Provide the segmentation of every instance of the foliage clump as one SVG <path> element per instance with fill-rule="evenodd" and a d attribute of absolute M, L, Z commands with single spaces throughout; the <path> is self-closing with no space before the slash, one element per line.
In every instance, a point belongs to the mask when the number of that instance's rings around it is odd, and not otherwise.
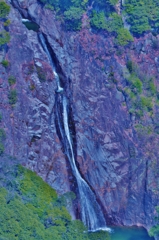
<path fill-rule="evenodd" d="M 11 75 L 11 76 L 8 77 L 8 81 L 10 86 L 15 84 L 16 82 L 16 78 L 15 77 Z"/>
<path fill-rule="evenodd" d="M 130 59 L 126 62 L 127 72 L 123 72 L 125 75 L 126 85 L 122 90 L 126 98 L 127 107 L 128 107 L 130 115 L 134 117 L 136 126 L 135 127 L 136 131 L 138 132 L 138 136 L 145 136 L 143 137 L 150 135 L 151 133 L 158 134 L 158 129 L 157 125 L 154 129 L 154 125 L 149 120 L 149 124 L 147 119 L 151 118 L 153 119 L 155 115 L 155 108 L 158 107 L 158 93 L 156 83 L 154 78 L 142 73 L 141 71 L 135 63 Z"/>
<path fill-rule="evenodd" d="M 0 157 L 4 152 L 5 148 L 4 147 L 4 143 L 3 143 L 6 137 L 6 136 L 5 132 L 3 128 L 0 128 Z"/>
<path fill-rule="evenodd" d="M 3 1 L 1 1 L 0 4 L 0 18 L 6 18 L 10 11 L 10 6 L 8 5 Z"/>
<path fill-rule="evenodd" d="M 128 44 L 129 42 L 133 41 L 133 38 L 128 30 L 124 28 L 121 16 L 114 12 L 109 15 L 107 18 L 104 11 L 98 12 L 94 10 L 92 13 L 91 20 L 91 26 L 96 28 L 97 29 L 101 29 L 106 30 L 109 32 L 115 32 L 117 35 L 117 43 L 122 46 L 124 46 Z"/>
<path fill-rule="evenodd" d="M 10 34 L 6 31 L 4 30 L 0 32 L 0 46 L 5 44 L 9 42 L 10 40 Z"/>
<path fill-rule="evenodd" d="M 90 21 L 91 27 L 97 29 L 101 29 L 106 30 L 109 32 L 115 32 L 117 35 L 117 43 L 122 46 L 124 46 L 130 42 L 134 40 L 130 33 L 127 29 L 124 29 L 122 18 L 119 14 L 116 13 L 114 5 L 115 6 L 118 2 L 118 0 L 106 0 L 108 1 L 101 0 L 90 2 L 87 0 L 80 1 L 78 0 L 55 0 L 57 1 L 49 0 L 40 0 L 40 2 L 45 4 L 45 7 L 51 9 L 51 10 L 55 10 L 60 19 L 61 19 L 65 20 L 64 21 L 63 27 L 64 25 L 68 31 L 69 30 L 76 31 L 81 29 L 82 23 L 82 17 L 84 13 L 89 12 L 88 16 Z M 92 4 L 91 10 L 88 11 L 90 3 L 91 4 Z"/>
<path fill-rule="evenodd" d="M 11 89 L 9 92 L 8 96 L 9 102 L 9 104 L 13 105 L 16 104 L 17 100 L 17 93 L 16 89 Z"/>
<path fill-rule="evenodd" d="M 117 41 L 119 44 L 119 45 L 124 46 L 128 44 L 128 43 L 133 41 L 133 37 L 132 36 L 128 30 L 124 28 L 121 28 L 118 30 Z"/>
<path fill-rule="evenodd" d="M 5 139 L 6 135 L 4 129 L 0 128 L 0 141 L 4 139 Z"/>
<path fill-rule="evenodd" d="M 72 221 L 70 216 L 64 205 L 63 206 L 64 201 L 61 201 L 58 197 L 54 189 L 53 189 L 39 177 L 31 171 L 26 169 L 19 165 L 15 164 L 13 166 L 13 159 L 12 162 L 12 166 L 6 168 L 6 163 L 2 166 L 4 175 L 1 175 L 0 192 L 1 209 L 0 214 L 0 235 L 2 239 L 10 239 L 14 240 L 19 239 L 27 240 L 29 239 L 33 240 L 37 239 L 46 240 L 54 239 L 59 240 L 67 239 L 72 240 L 84 240 L 97 239 L 92 237 L 95 237 L 96 233 L 88 234 L 82 222 L 78 220 Z M 108 234 L 104 233 L 97 233 L 99 240 L 104 240 L 108 239 Z"/>
<path fill-rule="evenodd" d="M 1 141 L 0 144 L 0 156 L 4 153 L 5 147 L 4 149 L 4 145 Z"/>
<path fill-rule="evenodd" d="M 83 9 L 79 7 L 75 7 L 74 6 L 70 7 L 67 11 L 64 12 L 64 18 L 66 22 L 66 26 L 68 30 L 80 30 L 81 26 L 81 21 L 80 21 L 82 17 L 83 13 Z"/>
<path fill-rule="evenodd" d="M 81 0 L 83 1 L 77 0 L 55 0 L 57 1 L 49 0 L 41 0 L 39 1 L 45 4 L 45 8 L 47 8 L 51 10 L 55 10 L 57 14 L 60 18 L 63 18 L 65 23 L 64 23 L 63 27 L 64 25 L 68 31 L 69 30 L 76 31 L 81 29 L 82 21 L 82 16 L 85 9 L 88 4 L 88 0 Z"/>
<path fill-rule="evenodd" d="M 155 29 L 157 30 L 159 26 L 159 4 L 158 0 L 126 0 L 124 8 L 127 15 L 127 21 L 130 25 L 130 30 L 135 34 L 141 34 L 148 30 Z"/>
<path fill-rule="evenodd" d="M 117 40 L 119 45 L 125 45 L 129 42 L 133 41 L 132 34 L 131 36 L 130 32 L 135 35 L 140 35 L 147 31 L 152 31 L 157 34 L 159 26 L 159 4 L 158 0 L 125 0 L 122 11 L 122 15 L 124 16 L 125 20 L 130 26 L 130 31 L 124 28 L 123 21 L 121 17 L 117 12 L 115 7 L 119 0 L 96 0 L 92 1 L 84 0 L 83 1 L 77 0 L 38 0 L 45 5 L 45 7 L 51 10 L 56 12 L 58 17 L 64 20 L 64 24 L 67 30 L 80 30 L 81 24 L 82 16 L 84 12 L 88 15 L 92 28 L 103 29 L 111 32 L 115 31 L 117 34 Z"/>
<path fill-rule="evenodd" d="M 8 27 L 10 24 L 11 22 L 8 18 L 4 23 L 4 27 Z"/>
<path fill-rule="evenodd" d="M 7 68 L 9 65 L 9 61 L 7 60 L 2 60 L 1 65 L 2 63 L 3 67 Z"/>
<path fill-rule="evenodd" d="M 11 21 L 5 18 L 8 16 L 8 15 L 10 11 L 10 6 L 3 1 L 0 1 L 0 19 L 1 23 L 3 20 L 4 24 L 4 28 L 5 27 L 9 26 L 10 22 Z M 9 42 L 10 40 L 10 35 L 8 31 L 2 30 L 0 33 L 0 46 L 1 46 Z"/>
<path fill-rule="evenodd" d="M 37 74 L 40 81 L 41 82 L 45 82 L 46 80 L 46 74 L 43 68 L 42 68 L 38 66 L 36 66 Z"/>
<path fill-rule="evenodd" d="M 155 226 L 153 227 L 149 230 L 149 234 L 151 237 L 156 236 L 158 236 L 159 234 L 159 206 L 157 206 L 156 209 L 157 216 L 155 218 Z"/>

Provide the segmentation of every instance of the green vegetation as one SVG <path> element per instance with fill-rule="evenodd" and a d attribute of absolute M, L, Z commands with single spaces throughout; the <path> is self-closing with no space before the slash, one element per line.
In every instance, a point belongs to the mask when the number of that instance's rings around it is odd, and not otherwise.
<path fill-rule="evenodd" d="M 10 86 L 15 84 L 16 82 L 16 78 L 13 76 L 9 76 L 8 81 Z"/>
<path fill-rule="evenodd" d="M 3 154 L 5 149 L 3 144 L 4 143 L 0 142 L 0 156 Z"/>
<path fill-rule="evenodd" d="M 126 66 L 128 69 L 131 74 L 134 70 L 134 66 L 135 67 L 133 62 L 130 60 L 128 60 L 126 64 Z"/>
<path fill-rule="evenodd" d="M 141 93 L 142 91 L 142 85 L 143 85 L 141 81 L 135 74 L 131 74 L 129 78 L 127 80 L 131 89 L 134 93 Z"/>
<path fill-rule="evenodd" d="M 125 11 L 128 16 L 127 17 L 127 21 L 131 26 L 130 30 L 134 33 L 137 34 L 141 34 L 146 31 L 152 29 L 152 28 L 157 30 L 159 26 L 159 4 L 158 0 L 126 0 L 125 3 Z"/>
<path fill-rule="evenodd" d="M 80 29 L 81 27 L 82 22 L 81 21 L 84 10 L 85 10 L 88 3 L 88 0 L 82 0 L 84 1 L 76 0 L 40 0 L 40 2 L 46 4 L 45 7 L 51 10 L 55 10 L 56 12 L 59 17 L 64 19 L 65 23 L 66 24 L 64 24 L 67 30 L 71 30 L 76 31 Z"/>
<path fill-rule="evenodd" d="M 153 126 L 145 126 L 141 124 L 137 124 L 136 123 L 135 128 L 138 133 L 139 134 L 145 136 L 146 135 L 150 135 L 153 131 Z"/>
<path fill-rule="evenodd" d="M 110 32 L 117 32 L 117 40 L 119 45 L 123 46 L 130 42 L 134 40 L 130 33 L 138 35 L 142 34 L 147 31 L 152 30 L 152 32 L 157 34 L 159 26 L 159 4 L 158 0 L 125 0 L 125 2 L 122 13 L 124 15 L 127 22 L 130 26 L 130 32 L 127 29 L 124 29 L 123 22 L 121 16 L 116 13 L 115 6 L 118 2 L 118 0 L 96 0 L 92 1 L 84 0 L 83 1 L 77 0 L 38 0 L 42 3 L 45 4 L 45 8 L 55 11 L 59 19 L 63 19 L 67 30 L 79 30 L 81 27 L 81 21 L 83 13 L 87 11 L 90 21 L 92 29 L 93 28 L 106 30 Z M 154 48 L 159 46 L 154 43 Z M 87 8 L 91 6 L 93 8 Z"/>
<path fill-rule="evenodd" d="M 91 26 L 96 28 L 97 29 L 101 29 L 106 30 L 110 32 L 114 32 L 117 33 L 117 43 L 122 46 L 124 46 L 130 42 L 133 41 L 133 38 L 128 30 L 124 28 L 121 16 L 114 12 L 115 13 L 109 14 L 111 15 L 107 18 L 104 11 L 98 12 L 94 10 L 92 13 L 91 20 Z"/>
<path fill-rule="evenodd" d="M 6 18 L 10 11 L 10 6 L 5 3 L 5 2 L 1 0 L 0 3 L 0 19 L 1 23 L 3 20 L 4 24 L 3 22 L 4 27 L 5 27 L 9 26 L 10 22 L 10 20 L 6 19 Z M 10 40 L 10 36 L 9 32 L 8 32 L 4 30 L 0 32 L 0 46 L 1 46 L 9 42 Z"/>
<path fill-rule="evenodd" d="M 121 16 L 114 12 L 113 14 L 112 12 L 108 19 L 106 25 L 107 25 L 106 29 L 111 32 L 117 32 L 121 29 L 123 28 L 123 24 Z"/>
<path fill-rule="evenodd" d="M 6 136 L 4 129 L 0 128 L 0 141 L 4 140 Z"/>
<path fill-rule="evenodd" d="M 8 96 L 9 102 L 9 104 L 13 105 L 16 104 L 17 100 L 17 94 L 16 89 L 11 89 L 9 92 Z"/>
<path fill-rule="evenodd" d="M 4 147 L 3 141 L 5 140 L 6 136 L 5 132 L 3 128 L 0 128 L 0 157 L 4 152 L 5 148 Z"/>
<path fill-rule="evenodd" d="M 151 236 L 158 236 L 159 234 L 159 206 L 156 207 L 157 216 L 155 218 L 155 222 L 156 222 L 155 226 L 150 229 L 149 234 Z"/>
<path fill-rule="evenodd" d="M 73 6 L 69 8 L 70 9 L 64 12 L 64 18 L 66 22 L 66 26 L 68 30 L 80 30 L 81 26 L 81 21 L 80 21 L 82 17 L 83 13 L 83 9 L 79 7 L 75 7 Z"/>
<path fill-rule="evenodd" d="M 116 5 L 118 2 L 118 0 L 111 0 L 109 1 L 111 5 Z"/>
<path fill-rule="evenodd" d="M 29 87 L 32 92 L 35 88 L 36 88 L 34 84 L 32 82 Z"/>
<path fill-rule="evenodd" d="M 46 74 L 44 70 L 45 69 L 40 68 L 42 67 L 36 66 L 37 74 L 40 81 L 41 82 L 45 82 L 46 80 Z"/>
<path fill-rule="evenodd" d="M 136 64 L 129 59 L 126 65 L 129 72 L 125 73 L 126 84 L 127 83 L 126 87 L 122 90 L 125 95 L 127 99 L 127 104 L 129 111 L 129 113 L 137 117 L 135 118 L 139 120 L 140 120 L 141 125 L 143 125 L 142 131 L 141 132 L 141 127 L 135 129 L 139 130 L 140 128 L 140 133 L 142 132 L 146 134 L 145 128 L 149 127 L 151 126 L 147 126 L 147 124 L 142 121 L 146 115 L 148 117 L 153 117 L 155 106 L 159 105 L 158 104 L 158 95 L 157 90 L 154 79 L 151 77 L 144 75 L 140 70 Z M 153 131 L 155 131 L 154 128 Z"/>
<path fill-rule="evenodd" d="M 99 29 L 106 29 L 107 27 L 106 22 L 105 15 L 104 11 L 100 12 L 99 13 L 94 10 L 93 9 L 91 20 L 91 26 L 96 28 Z"/>
<path fill-rule="evenodd" d="M 87 0 L 81 0 L 83 1 L 77 0 L 39 0 L 40 2 L 45 4 L 45 8 L 47 8 L 51 10 L 55 10 L 60 19 L 64 19 L 65 23 L 64 24 L 67 30 L 71 30 L 76 31 L 81 29 L 82 21 L 81 23 L 83 13 L 87 10 L 88 4 L 90 4 L 91 3 Z M 98 28 L 102 28 L 100 26 L 100 21 L 103 14 L 104 13 L 106 13 L 108 17 L 112 12 L 113 11 L 115 15 L 114 9 L 114 5 L 117 4 L 118 0 L 106 0 L 108 1 L 102 0 L 96 0 L 94 1 L 93 2 L 93 9 L 99 9 L 101 10 L 95 13 L 97 14 L 92 13 L 91 22 L 92 22 L 92 26 L 94 26 L 98 25 Z M 103 23 L 106 24 L 106 22 L 104 19 Z M 118 21 L 116 21 L 116 24 L 118 24 Z M 104 10 L 107 9 L 107 11 Z M 119 21 L 119 16 L 118 19 Z M 98 21 L 99 23 L 96 22 Z"/>
<path fill-rule="evenodd" d="M 152 110 L 153 104 L 152 103 L 152 99 L 147 97 L 141 96 L 141 104 L 142 108 L 146 108 L 148 111 L 151 110 Z"/>
<path fill-rule="evenodd" d="M 45 7 L 46 9 L 50 9 L 52 12 L 54 9 L 54 7 L 52 5 L 48 4 L 46 4 Z"/>
<path fill-rule="evenodd" d="M 2 60 L 1 65 L 2 63 L 3 67 L 7 68 L 9 65 L 9 64 L 8 60 Z"/>
<path fill-rule="evenodd" d="M 10 40 L 10 34 L 6 31 L 4 30 L 0 32 L 0 46 L 5 44 L 9 42 Z"/>
<path fill-rule="evenodd" d="M 119 45 L 124 46 L 128 44 L 128 43 L 133 41 L 133 38 L 129 31 L 126 29 L 122 28 L 118 30 L 117 41 Z"/>
<path fill-rule="evenodd" d="M 153 79 L 151 79 L 151 81 L 149 83 L 148 89 L 149 89 L 152 95 L 158 94 L 157 93 L 157 89 L 154 83 Z"/>
<path fill-rule="evenodd" d="M 1 171 L 0 194 L 1 207 L 0 216 L 0 234 L 1 238 L 15 240 L 19 239 L 28 240 L 28 239 L 47 240 L 53 239 L 60 240 L 66 239 L 71 240 L 91 240 L 95 239 L 102 240 L 108 240 L 109 238 L 107 233 L 100 232 L 88 234 L 85 227 L 80 220 L 71 221 L 71 218 L 64 205 L 62 199 L 65 199 L 65 196 L 59 198 L 54 190 L 38 176 L 34 173 L 18 165 L 14 164 L 14 160 L 10 158 L 11 164 L 5 160 L 4 166 L 2 160 L 0 164 L 3 171 Z"/>
<path fill-rule="evenodd" d="M 0 122 L 1 122 L 3 117 L 1 113 L 0 114 Z"/>
<path fill-rule="evenodd" d="M 9 19 L 4 22 L 4 26 L 6 27 L 10 25 L 11 21 Z"/>
<path fill-rule="evenodd" d="M 0 4 L 0 18 L 6 18 L 10 11 L 10 6 L 8 5 L 3 1 L 1 1 Z"/>
<path fill-rule="evenodd" d="M 117 36 L 117 43 L 122 46 L 126 46 L 129 42 L 133 41 L 133 38 L 128 30 L 124 28 L 123 24 L 122 17 L 115 12 L 114 4 L 115 5 L 116 5 L 118 1 L 116 0 L 106 0 L 108 1 L 102 0 L 98 0 L 93 1 L 93 7 L 89 14 L 90 23 L 92 28 L 105 30 L 109 32 L 115 32 Z M 83 13 L 87 10 L 88 4 L 88 0 L 78 1 L 80 0 L 55 0 L 57 1 L 49 0 L 40 0 L 40 2 L 44 3 L 46 8 L 48 8 L 52 10 L 55 10 L 60 19 L 64 19 L 64 24 L 67 30 L 71 30 L 76 31 L 81 29 L 82 23 L 82 21 L 81 23 Z"/>

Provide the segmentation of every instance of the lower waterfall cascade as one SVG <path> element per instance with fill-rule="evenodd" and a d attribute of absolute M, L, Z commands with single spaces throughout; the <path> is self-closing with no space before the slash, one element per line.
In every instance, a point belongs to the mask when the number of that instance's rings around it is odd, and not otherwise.
<path fill-rule="evenodd" d="M 112 231 L 106 226 L 106 222 L 100 206 L 97 201 L 95 196 L 93 192 L 87 183 L 82 177 L 80 174 L 76 165 L 73 148 L 71 135 L 69 127 L 68 119 L 69 101 L 69 100 L 66 95 L 65 90 L 65 89 L 60 86 L 60 79 L 58 74 L 56 71 L 56 67 L 53 61 L 53 59 L 51 55 L 47 46 L 45 38 L 42 33 L 39 33 L 39 38 L 42 46 L 47 55 L 55 77 L 57 85 L 57 89 L 55 95 L 56 100 L 55 101 L 55 113 L 58 127 L 61 137 L 64 148 L 64 152 L 67 157 L 69 160 L 72 170 L 73 173 L 76 179 L 80 198 L 81 210 L 81 216 L 83 223 L 87 226 L 89 231 L 93 232 L 101 230 L 108 231 Z"/>

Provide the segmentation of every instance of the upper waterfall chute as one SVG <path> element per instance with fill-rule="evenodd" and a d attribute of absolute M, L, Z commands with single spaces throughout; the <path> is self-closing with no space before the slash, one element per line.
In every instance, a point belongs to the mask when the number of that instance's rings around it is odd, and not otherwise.
<path fill-rule="evenodd" d="M 63 91 L 63 89 L 60 85 L 60 80 L 58 74 L 56 72 L 55 66 L 52 59 L 51 55 L 48 49 L 46 44 L 45 39 L 42 33 L 39 33 L 39 37 L 43 48 L 47 55 L 49 59 L 50 64 L 53 70 L 53 71 L 57 85 L 57 90 L 55 91 L 59 93 Z"/>

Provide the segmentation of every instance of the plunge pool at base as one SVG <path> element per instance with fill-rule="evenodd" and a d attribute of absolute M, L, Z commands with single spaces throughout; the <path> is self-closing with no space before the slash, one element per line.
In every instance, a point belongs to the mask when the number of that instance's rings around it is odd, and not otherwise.
<path fill-rule="evenodd" d="M 108 226 L 112 231 L 111 233 L 103 231 L 92 232 L 88 233 L 89 237 L 89 239 L 94 240 L 154 240 L 154 238 L 149 236 L 147 232 L 144 228 L 140 227 L 122 227 Z"/>
<path fill-rule="evenodd" d="M 110 235 L 110 240 L 154 240 L 154 238 L 153 237 L 149 237 L 148 233 L 147 232 L 144 228 L 134 227 L 111 227 L 112 231 L 112 233 Z"/>

